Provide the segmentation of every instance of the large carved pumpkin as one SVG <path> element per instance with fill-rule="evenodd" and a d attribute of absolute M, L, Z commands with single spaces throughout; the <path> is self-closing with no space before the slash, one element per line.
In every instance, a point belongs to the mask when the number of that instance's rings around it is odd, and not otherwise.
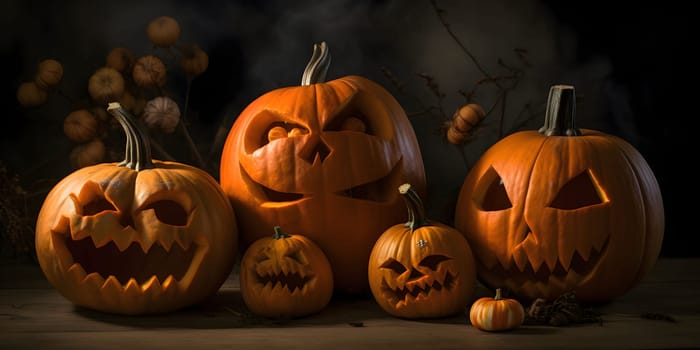
<path fill-rule="evenodd" d="M 393 190 L 406 181 L 414 183 L 419 192 L 425 191 L 425 176 L 421 154 L 412 126 L 401 106 L 386 90 L 370 80 L 357 76 L 349 76 L 322 83 L 329 61 L 325 43 L 315 46 L 314 54 L 302 78 L 302 86 L 286 87 L 267 92 L 248 105 L 234 123 L 226 141 L 221 159 L 220 176 L 221 185 L 231 200 L 238 217 L 243 247 L 259 238 L 268 236 L 270 227 L 279 225 L 291 232 L 303 232 L 324 250 L 333 268 L 335 290 L 351 294 L 368 292 L 367 264 L 370 251 L 376 239 L 387 228 L 406 217 L 402 198 Z"/>
<path fill-rule="evenodd" d="M 125 109 L 116 103 L 110 106 L 110 112 L 116 116 L 127 133 L 126 159 L 121 163 L 104 163 L 85 167 L 72 173 L 58 183 L 45 199 L 36 223 L 36 251 L 41 268 L 51 284 L 70 301 L 78 305 L 102 311 L 123 314 L 143 314 L 169 311 L 194 304 L 215 293 L 228 276 L 233 266 L 237 247 L 237 233 L 235 217 L 229 202 L 214 179 L 204 171 L 184 164 L 152 160 L 147 141 Z"/>
<path fill-rule="evenodd" d="M 522 299 L 544 298 L 550 300 L 568 291 L 575 291 L 578 298 L 585 302 L 607 302 L 627 292 L 648 272 L 657 259 L 663 238 L 664 220 L 663 205 L 659 187 L 651 169 L 638 151 L 622 139 L 602 132 L 575 128 L 575 99 L 573 86 L 553 86 L 550 92 L 544 127 L 538 131 L 520 131 L 507 136 L 488 149 L 470 171 L 463 183 L 456 207 L 455 225 L 468 239 L 476 256 L 479 279 L 492 288 L 506 288 Z"/>

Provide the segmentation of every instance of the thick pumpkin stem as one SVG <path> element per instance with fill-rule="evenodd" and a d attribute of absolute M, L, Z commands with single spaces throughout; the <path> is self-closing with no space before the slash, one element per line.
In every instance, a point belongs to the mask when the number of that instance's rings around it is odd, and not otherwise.
<path fill-rule="evenodd" d="M 301 84 L 303 86 L 311 85 L 316 83 L 320 83 L 324 82 L 331 61 L 331 57 L 325 42 L 321 42 L 320 44 L 314 44 L 312 56 L 305 69 L 302 77 Z"/>
<path fill-rule="evenodd" d="M 155 167 L 152 160 L 150 145 L 148 138 L 139 127 L 134 117 L 116 101 L 108 104 L 107 110 L 119 121 L 126 134 L 126 141 L 125 158 L 119 165 L 138 171 Z"/>
<path fill-rule="evenodd" d="M 406 183 L 399 186 L 399 192 L 403 197 L 406 203 L 408 210 L 408 220 L 405 225 L 406 227 L 410 227 L 411 232 L 423 226 L 428 225 L 428 221 L 426 217 L 424 207 L 418 194 L 410 184 Z"/>
<path fill-rule="evenodd" d="M 288 234 L 283 231 L 280 226 L 275 226 L 274 229 L 273 239 L 279 239 L 291 237 L 292 236 Z"/>
<path fill-rule="evenodd" d="M 567 85 L 555 85 L 550 88 L 543 127 L 539 129 L 540 133 L 546 136 L 574 136 L 581 135 L 581 131 L 575 126 L 576 104 L 575 90 L 573 86 Z"/>
<path fill-rule="evenodd" d="M 494 299 L 495 300 L 501 300 L 502 298 L 502 292 L 500 288 L 498 288 L 496 289 L 496 293 Z"/>

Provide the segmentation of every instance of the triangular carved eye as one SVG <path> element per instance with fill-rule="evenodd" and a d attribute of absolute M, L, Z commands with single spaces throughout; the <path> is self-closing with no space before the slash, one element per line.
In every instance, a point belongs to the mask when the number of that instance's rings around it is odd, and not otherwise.
<path fill-rule="evenodd" d="M 606 199 L 605 195 L 599 187 L 595 178 L 590 171 L 584 171 L 568 181 L 559 191 L 552 202 L 550 207 L 558 209 L 571 210 L 593 205 L 604 203 Z"/>
<path fill-rule="evenodd" d="M 502 179 L 498 173 L 493 168 L 489 168 L 482 178 L 480 186 L 486 186 L 483 197 L 482 196 L 480 208 L 484 211 L 496 211 L 508 209 L 512 207 L 512 204 L 507 193 Z"/>
<path fill-rule="evenodd" d="M 177 226 L 186 226 L 188 221 L 188 213 L 180 204 L 172 200 L 158 200 L 143 208 L 142 210 L 153 209 L 158 220 L 168 225 Z"/>
<path fill-rule="evenodd" d="M 307 265 L 308 263 L 307 259 L 305 257 L 301 252 L 300 250 L 295 250 L 286 254 L 285 255 L 285 256 L 293 260 L 299 264 L 302 265 Z"/>
<path fill-rule="evenodd" d="M 418 265 L 426 267 L 434 271 L 437 270 L 438 266 L 443 262 L 450 259 L 449 257 L 442 255 L 432 255 L 425 257 Z"/>
<path fill-rule="evenodd" d="M 400 275 L 400 274 L 404 273 L 407 269 L 404 266 L 404 265 L 392 258 L 390 258 L 379 267 L 389 269 Z"/>

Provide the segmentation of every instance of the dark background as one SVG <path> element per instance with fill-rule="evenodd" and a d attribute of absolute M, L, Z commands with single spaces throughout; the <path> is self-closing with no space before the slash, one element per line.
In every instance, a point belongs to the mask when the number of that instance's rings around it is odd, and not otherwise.
<path fill-rule="evenodd" d="M 695 116 L 691 114 L 693 80 L 689 77 L 696 68 L 692 31 L 695 25 L 689 5 L 643 2 L 614 8 L 609 2 L 527 1 L 437 1 L 457 39 L 450 37 L 430 1 L 239 1 L 75 1 L 55 2 L 9 0 L 1 4 L 2 112 L 0 161 L 24 192 L 19 210 L 29 227 L 45 194 L 56 182 L 73 171 L 68 156 L 74 145 L 63 135 L 63 119 L 87 94 L 87 79 L 103 63 L 111 47 L 126 46 L 138 55 L 151 54 L 164 55 L 168 52 L 151 47 L 144 32 L 149 20 L 165 14 L 179 20 L 182 41 L 198 43 L 209 55 L 209 69 L 193 81 L 187 117 L 189 130 L 207 162 L 206 169 L 216 178 L 222 130 L 226 131 L 241 110 L 256 97 L 278 87 L 297 85 L 314 43 L 326 40 L 333 58 L 327 80 L 350 74 L 364 75 L 390 90 L 405 108 L 415 126 L 423 154 L 429 184 L 428 212 L 433 218 L 450 222 L 457 190 L 470 167 L 488 147 L 499 139 L 499 106 L 486 118 L 473 141 L 460 149 L 445 142 L 439 127 L 465 100 L 460 91 L 470 91 L 484 76 L 457 44 L 462 43 L 492 77 L 512 74 L 499 61 L 521 73 L 517 86 L 508 95 L 503 122 L 503 133 L 539 127 L 549 86 L 562 83 L 574 85 L 580 98 L 578 126 L 622 136 L 642 153 L 659 181 L 665 205 L 666 227 L 662 256 L 683 257 L 700 255 L 691 243 L 694 233 L 691 213 L 695 156 L 691 141 Z M 16 90 L 21 82 L 33 79 L 38 61 L 47 58 L 57 59 L 64 65 L 64 77 L 45 105 L 27 109 L 16 102 Z M 195 164 L 179 133 L 161 136 L 161 141 L 178 161 Z M 183 75 L 173 70 L 168 74 L 168 92 L 183 106 L 186 85 Z M 498 90 L 486 83 L 478 89 L 472 99 L 488 108 L 496 102 Z M 10 255 L 17 237 L 5 232 L 0 243 L 4 255 Z M 445 96 L 437 98 L 423 77 L 430 76 Z M 118 157 L 121 147 L 116 141 L 110 157 Z"/>

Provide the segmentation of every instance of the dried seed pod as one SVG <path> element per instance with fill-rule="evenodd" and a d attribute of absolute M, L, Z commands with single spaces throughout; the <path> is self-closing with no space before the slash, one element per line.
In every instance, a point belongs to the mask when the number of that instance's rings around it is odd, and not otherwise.
<path fill-rule="evenodd" d="M 20 104 L 25 107 L 33 107 L 45 104 L 48 98 L 48 93 L 38 85 L 35 81 L 21 83 L 18 88 L 17 93 L 17 99 Z"/>
<path fill-rule="evenodd" d="M 64 120 L 64 133 L 70 141 L 79 143 L 83 143 L 88 141 L 97 137 L 98 125 L 97 120 L 92 113 L 85 109 L 81 109 L 70 112 Z"/>
<path fill-rule="evenodd" d="M 70 159 L 72 166 L 78 169 L 88 166 L 100 163 L 105 159 L 106 149 L 104 144 L 101 139 L 97 138 L 89 142 L 76 146 L 70 153 Z"/>
<path fill-rule="evenodd" d="M 123 74 L 126 74 L 132 70 L 135 60 L 135 56 L 131 50 L 127 48 L 119 47 L 111 49 L 106 58 L 106 66 L 114 69 L 118 71 Z"/>
<path fill-rule="evenodd" d="M 39 62 L 37 73 L 35 77 L 35 81 L 39 87 L 46 90 L 51 88 L 58 84 L 61 80 L 63 76 L 63 68 L 62 64 L 58 61 L 53 59 L 46 59 Z"/>
<path fill-rule="evenodd" d="M 143 112 L 143 120 L 148 127 L 161 130 L 166 133 L 171 133 L 174 131 L 180 120 L 180 109 L 175 101 L 168 97 L 161 96 L 153 99 L 147 102 Z"/>
<path fill-rule="evenodd" d="M 121 74 L 116 69 L 108 67 L 102 67 L 95 71 L 88 81 L 88 91 L 91 98 L 99 103 L 107 103 L 121 98 L 124 92 L 125 83 Z"/>
<path fill-rule="evenodd" d="M 134 81 L 139 87 L 146 88 L 163 87 L 166 82 L 166 68 L 162 60 L 158 57 L 154 55 L 146 55 L 137 60 L 134 66 L 132 74 Z"/>
<path fill-rule="evenodd" d="M 178 21 L 171 17 L 167 16 L 162 16 L 154 19 L 147 25 L 146 33 L 149 40 L 154 46 L 166 48 L 171 46 L 176 43 L 180 36 L 180 27 Z"/>
<path fill-rule="evenodd" d="M 182 68 L 189 79 L 192 79 L 202 74 L 208 67 L 209 62 L 209 58 L 206 52 L 196 45 L 188 45 L 182 48 L 182 52 L 183 56 L 180 62 Z"/>

